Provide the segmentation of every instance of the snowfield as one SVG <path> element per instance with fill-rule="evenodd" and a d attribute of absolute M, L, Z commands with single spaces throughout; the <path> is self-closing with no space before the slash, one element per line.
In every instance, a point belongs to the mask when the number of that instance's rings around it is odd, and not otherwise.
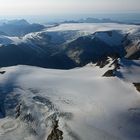
<path fill-rule="evenodd" d="M 137 30 L 135 29 L 140 27 L 137 25 L 129 25 L 125 24 L 111 23 L 70 23 L 68 24 L 60 24 L 59 26 L 53 27 L 48 29 L 47 31 L 65 31 L 76 30 L 85 32 L 92 33 L 99 31 L 103 31 L 116 30 L 122 30 L 126 31 L 131 30 L 131 32 L 133 32 Z"/>
<path fill-rule="evenodd" d="M 123 65 L 117 73 L 121 73 L 121 77 L 111 77 L 107 78 L 102 76 L 105 72 L 113 67 L 109 67 L 110 63 L 103 68 L 100 68 L 94 64 L 89 64 L 82 68 L 77 68 L 69 70 L 62 70 L 46 69 L 37 67 L 25 66 L 20 65 L 20 66 L 7 67 L 0 69 L 7 72 L 0 76 L 0 94 L 4 103 L 0 106 L 4 106 L 0 108 L 1 115 L 0 124 L 0 140 L 47 140 L 48 137 L 52 130 L 54 120 L 59 120 L 59 128 L 63 133 L 63 139 L 66 140 L 140 140 L 140 94 L 133 85 L 132 82 L 140 82 L 140 61 L 130 61 L 122 60 L 121 63 Z M 21 107 L 17 109 L 17 105 Z M 18 116 L 16 110 L 18 110 Z M 5 117 L 3 117 L 5 112 Z"/>

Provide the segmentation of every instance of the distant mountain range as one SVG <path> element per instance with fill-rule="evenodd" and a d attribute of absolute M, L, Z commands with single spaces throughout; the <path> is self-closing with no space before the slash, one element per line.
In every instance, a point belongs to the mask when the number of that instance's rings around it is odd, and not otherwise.
<path fill-rule="evenodd" d="M 7 21 L 9 20 L 4 20 L 0 21 L 0 35 L 1 33 L 1 32 L 9 36 L 23 36 L 27 34 L 32 32 L 36 32 L 41 30 L 44 29 L 44 26 L 39 24 L 31 24 L 26 21 L 27 20 L 21 19 L 23 20 L 13 20 Z"/>
<path fill-rule="evenodd" d="M 108 18 L 101 19 L 95 18 L 84 18 L 86 19 L 72 20 L 67 20 L 62 23 L 115 23 L 119 21 L 115 21 Z"/>
<path fill-rule="evenodd" d="M 109 18 L 105 18 L 101 19 L 97 18 L 92 18 L 88 17 L 88 18 L 76 20 L 66 20 L 60 23 L 114 23 L 127 24 L 131 24 L 140 25 L 140 23 L 138 22 L 137 22 L 133 21 L 135 22 L 125 21 L 113 20 Z"/>

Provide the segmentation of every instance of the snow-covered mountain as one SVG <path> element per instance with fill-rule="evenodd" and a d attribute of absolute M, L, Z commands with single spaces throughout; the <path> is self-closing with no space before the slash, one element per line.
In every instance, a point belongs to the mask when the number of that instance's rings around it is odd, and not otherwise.
<path fill-rule="evenodd" d="M 139 58 L 139 52 L 140 50 L 138 46 L 140 38 L 140 27 L 137 25 L 131 25 L 111 23 L 100 23 L 96 24 L 92 23 L 77 23 L 73 24 L 63 24 L 51 26 L 46 26 L 42 31 L 30 33 L 22 37 L 13 37 L 6 35 L 0 35 L 0 45 L 1 43 L 0 52 L 0 66 L 10 66 L 19 64 L 39 66 L 43 67 L 52 68 L 58 68 L 65 69 L 72 68 L 78 66 L 82 66 L 91 62 L 96 62 L 100 59 L 110 55 L 116 55 L 122 57 L 126 56 L 128 58 Z"/>
<path fill-rule="evenodd" d="M 131 25 L 111 23 L 100 23 L 96 24 L 92 23 L 80 23 L 53 25 L 45 26 L 35 32 L 30 30 L 21 33 L 22 27 L 23 26 L 27 28 L 33 25 L 23 20 L 19 21 L 16 20 L 12 21 L 3 21 L 6 23 L 0 25 L 0 27 L 10 25 L 10 33 L 12 25 L 16 27 L 14 34 L 10 34 L 7 32 L 0 30 L 0 66 L 2 67 L 0 70 L 0 140 L 140 140 L 140 94 L 139 96 L 140 88 L 140 29 L 139 25 Z M 19 27 L 21 31 L 18 35 L 15 34 Z M 47 68 L 56 68 L 54 69 L 45 69 Z"/>
<path fill-rule="evenodd" d="M 123 59 L 118 61 L 120 68 L 116 69 L 116 77 L 103 77 L 104 73 L 115 68 L 115 66 L 112 59 L 108 59 L 108 64 L 101 68 L 95 64 L 89 64 L 82 68 L 78 68 L 69 70 L 56 70 L 27 66 L 15 66 L 2 68 L 3 74 L 0 75 L 0 117 L 1 115 L 0 124 L 0 140 L 14 140 L 12 139 L 21 140 L 53 140 L 54 137 L 61 140 L 92 140 L 90 139 L 99 140 L 138 140 L 140 137 L 139 133 L 140 123 L 140 95 L 133 83 L 140 83 L 140 60 L 132 61 Z"/>

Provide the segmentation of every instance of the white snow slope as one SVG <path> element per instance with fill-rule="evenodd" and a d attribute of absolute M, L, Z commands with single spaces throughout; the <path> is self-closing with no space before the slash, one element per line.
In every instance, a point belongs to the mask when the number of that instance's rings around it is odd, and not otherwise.
<path fill-rule="evenodd" d="M 15 119 L 13 114 L 9 114 L 16 109 L 6 110 L 8 115 L 4 118 L 0 118 L 0 140 L 47 140 L 48 135 L 51 133 L 52 119 L 59 119 L 59 128 L 63 133 L 63 139 L 66 140 L 139 140 L 140 136 L 139 132 L 140 128 L 140 94 L 133 85 L 132 82 L 140 82 L 140 61 L 133 61 L 131 65 L 127 65 L 119 70 L 125 79 L 120 79 L 116 77 L 111 77 L 107 78 L 101 76 L 109 69 L 111 69 L 108 64 L 105 68 L 101 69 L 93 64 L 90 64 L 84 67 L 70 70 L 56 70 L 25 66 L 16 66 L 0 69 L 6 71 L 6 73 L 0 76 L 0 86 L 2 94 L 7 94 L 5 101 L 11 105 L 16 102 L 16 98 L 21 104 L 21 114 L 19 118 Z M 30 121 L 24 121 L 25 114 L 31 114 L 33 119 Z M 8 108 L 6 104 L 5 102 L 5 108 Z M 33 129 L 35 133 L 31 133 Z"/>

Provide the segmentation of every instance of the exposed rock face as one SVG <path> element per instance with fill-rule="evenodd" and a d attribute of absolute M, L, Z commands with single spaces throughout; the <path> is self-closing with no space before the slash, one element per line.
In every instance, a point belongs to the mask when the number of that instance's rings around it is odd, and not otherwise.
<path fill-rule="evenodd" d="M 125 58 L 132 59 L 140 59 L 140 44 L 139 40 L 137 41 L 136 41 L 131 44 L 126 48 L 127 54 L 125 57 Z"/>
<path fill-rule="evenodd" d="M 140 83 L 133 83 L 137 90 L 138 91 L 140 92 Z"/>
<path fill-rule="evenodd" d="M 111 66 L 115 67 L 113 69 L 109 70 L 106 72 L 105 72 L 103 76 L 106 77 L 112 77 L 116 76 L 116 73 L 118 69 L 120 69 L 121 64 L 119 63 L 119 59 L 118 58 L 120 57 L 115 56 L 117 57 L 112 57 L 112 59 L 113 61 L 109 67 L 113 67 Z M 108 64 L 109 62 L 109 60 L 107 60 L 103 63 L 104 65 L 104 66 Z M 108 62 L 108 63 L 107 64 L 107 62 Z M 101 69 L 101 66 L 100 67 Z"/>
<path fill-rule="evenodd" d="M 52 132 L 51 133 L 48 137 L 47 140 L 63 140 L 63 132 L 62 131 L 58 129 L 58 122 L 59 121 L 55 120 Z"/>
<path fill-rule="evenodd" d="M 106 72 L 105 73 L 103 76 L 104 77 L 114 77 L 115 75 L 114 70 L 109 70 Z"/>
<path fill-rule="evenodd" d="M 114 65 L 114 70 L 117 71 L 115 70 L 120 69 L 121 64 L 120 66 L 119 61 L 117 57 L 115 60 L 114 58 L 113 64 L 112 62 L 111 66 Z"/>
<path fill-rule="evenodd" d="M 18 118 L 20 116 L 21 112 L 21 104 L 19 104 L 16 108 L 16 118 Z"/>
<path fill-rule="evenodd" d="M 98 67 L 102 68 L 108 64 L 109 62 L 109 61 L 105 56 L 105 58 L 97 62 L 96 66 L 100 66 Z"/>
<path fill-rule="evenodd" d="M 0 71 L 0 74 L 3 74 L 7 71 Z"/>

